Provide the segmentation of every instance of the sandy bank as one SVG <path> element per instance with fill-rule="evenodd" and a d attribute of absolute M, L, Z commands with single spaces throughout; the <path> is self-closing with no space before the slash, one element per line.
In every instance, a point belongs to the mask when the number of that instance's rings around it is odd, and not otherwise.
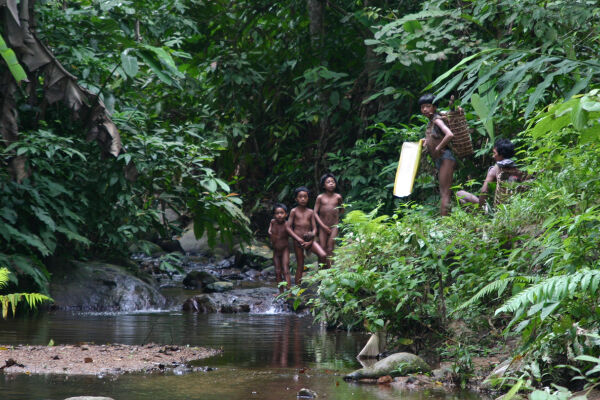
<path fill-rule="evenodd" d="M 117 374 L 132 372 L 152 372 L 183 365 L 191 361 L 205 358 L 218 354 L 220 351 L 199 347 L 177 346 L 150 344 L 142 346 L 113 344 L 109 345 L 101 345 L 84 344 L 80 345 L 46 346 L 0 346 L 0 372 L 7 374 L 57 374 L 80 375 Z"/>

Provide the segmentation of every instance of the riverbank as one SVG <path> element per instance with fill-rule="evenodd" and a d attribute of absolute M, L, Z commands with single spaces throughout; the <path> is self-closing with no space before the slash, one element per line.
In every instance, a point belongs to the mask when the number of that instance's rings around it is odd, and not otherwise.
<path fill-rule="evenodd" d="M 133 372 L 144 372 L 149 373 L 184 366 L 189 362 L 213 356 L 221 351 L 202 347 L 179 346 L 148 344 L 143 346 L 114 344 L 106 345 L 80 344 L 82 345 L 43 346 L 29 346 L 25 345 L 11 346 L 0 346 L 0 356 L 4 363 L 0 368 L 5 374 L 54 374 L 77 375 L 115 375 Z"/>

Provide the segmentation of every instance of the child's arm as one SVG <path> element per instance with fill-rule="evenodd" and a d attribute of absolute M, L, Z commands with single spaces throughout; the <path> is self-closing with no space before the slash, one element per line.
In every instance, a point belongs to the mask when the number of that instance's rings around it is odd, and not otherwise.
<path fill-rule="evenodd" d="M 338 194 L 338 205 L 339 213 L 340 215 L 344 213 L 345 211 L 344 207 L 343 206 L 343 198 L 342 196 Z"/>
<path fill-rule="evenodd" d="M 316 211 L 315 213 L 314 210 L 311 216 L 311 222 L 312 228 L 311 233 L 313 237 L 313 241 L 315 236 L 316 238 L 317 233 L 316 213 Z M 329 229 L 328 227 L 329 231 L 332 231 Z"/>
<path fill-rule="evenodd" d="M 489 183 L 494 182 L 496 181 L 498 172 L 498 168 L 495 164 L 488 172 L 485 180 L 481 189 L 479 199 L 479 205 L 483 207 L 485 204 L 487 198 L 487 194 L 488 188 Z"/>
<path fill-rule="evenodd" d="M 442 131 L 444 133 L 444 137 L 440 143 L 436 146 L 435 151 L 439 153 L 443 151 L 454 135 L 447 125 L 445 124 L 441 118 L 436 118 L 433 123 L 439 127 Z"/>
<path fill-rule="evenodd" d="M 295 217 L 295 209 L 292 209 L 288 220 L 286 224 L 286 230 L 291 237 L 302 246 L 304 243 L 303 239 L 298 236 L 293 230 L 293 225 Z"/>
<path fill-rule="evenodd" d="M 275 220 L 273 219 L 272 219 L 269 226 L 268 231 L 268 235 L 271 236 L 272 234 L 272 230 L 273 224 Z"/>
<path fill-rule="evenodd" d="M 314 219 L 316 222 L 328 235 L 331 234 L 331 229 L 323 223 L 318 214 L 321 206 L 321 203 L 322 195 L 319 195 L 316 200 L 313 215 L 314 213 Z"/>

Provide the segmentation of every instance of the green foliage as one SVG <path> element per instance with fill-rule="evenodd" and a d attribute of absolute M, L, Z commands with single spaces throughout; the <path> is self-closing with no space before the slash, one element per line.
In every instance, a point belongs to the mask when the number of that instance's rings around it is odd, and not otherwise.
<path fill-rule="evenodd" d="M 11 293 L 0 295 L 0 301 L 2 314 L 2 318 L 5 319 L 8 317 L 9 310 L 12 312 L 13 316 L 16 315 L 18 303 L 24 300 L 30 309 L 35 309 L 40 304 L 47 301 L 53 301 L 50 297 L 37 293 Z M 2 267 L 0 270 L 0 290 L 5 288 L 7 285 L 9 280 L 10 272 L 7 268 Z"/>
<path fill-rule="evenodd" d="M 0 35 L 0 54 L 4 60 L 14 78 L 18 82 L 25 81 L 27 80 L 27 76 L 25 72 L 19 62 L 13 50 L 7 47 L 6 43 L 2 35 Z"/>
<path fill-rule="evenodd" d="M 468 381 L 474 377 L 474 371 L 471 353 L 475 350 L 474 346 L 466 345 L 458 343 L 447 346 L 442 352 L 442 357 L 447 357 L 453 360 L 452 364 L 450 368 L 452 375 L 452 380 L 462 388 L 465 388 Z"/>
<path fill-rule="evenodd" d="M 67 109 L 57 104 L 49 107 L 44 99 L 43 78 L 16 99 L 20 117 L 18 141 L 0 149 L 0 238 L 0 256 L 17 277 L 30 276 L 41 291 L 45 291 L 49 275 L 44 264 L 51 266 L 56 257 L 103 256 L 107 251 L 124 253 L 129 243 L 141 237 L 171 237 L 181 231 L 182 225 L 165 222 L 161 217 L 168 207 L 183 217 L 181 221 L 194 220 L 196 234 L 208 233 L 209 242 L 243 240 L 248 234 L 248 219 L 241 210 L 242 201 L 231 186 L 240 180 L 236 175 L 217 170 L 217 156 L 226 149 L 227 142 L 222 125 L 215 121 L 216 112 L 208 104 L 198 107 L 197 90 L 201 87 L 197 65 L 190 64 L 192 56 L 181 47 L 198 32 L 197 23 L 187 15 L 192 2 L 171 1 L 95 2 L 64 3 L 51 1 L 36 4 L 36 20 L 41 36 L 61 63 L 78 78 L 81 85 L 99 97 L 106 106 L 120 130 L 125 149 L 116 160 L 108 158 L 81 137 L 91 115 L 79 115 L 79 120 L 72 120 Z M 13 181 L 4 167 L 15 155 L 25 158 L 30 177 L 20 182 Z"/>

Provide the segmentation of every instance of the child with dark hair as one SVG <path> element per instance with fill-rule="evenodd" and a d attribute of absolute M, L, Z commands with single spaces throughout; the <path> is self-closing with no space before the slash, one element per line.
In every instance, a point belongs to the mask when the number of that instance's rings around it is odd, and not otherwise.
<path fill-rule="evenodd" d="M 309 198 L 309 191 L 307 187 L 302 186 L 295 189 L 294 193 L 297 206 L 291 210 L 287 226 L 287 232 L 295 240 L 295 247 L 294 247 L 297 263 L 297 268 L 295 276 L 295 284 L 300 285 L 304 269 L 304 250 L 312 250 L 318 257 L 320 263 L 326 263 L 326 254 L 319 244 L 314 241 L 317 227 L 313 210 L 307 207 Z"/>
<path fill-rule="evenodd" d="M 443 121 L 441 115 L 437 113 L 436 97 L 432 94 L 425 94 L 419 98 L 418 102 L 422 114 L 430 120 L 426 129 L 425 140 L 424 144 L 435 163 L 438 174 L 439 185 L 441 201 L 440 212 L 442 216 L 447 215 L 449 210 L 451 193 L 450 189 L 452 184 L 453 174 L 456 164 L 456 159 L 448 146 L 454 135 L 447 125 Z"/>
<path fill-rule="evenodd" d="M 288 209 L 283 203 L 276 203 L 273 207 L 273 214 L 274 218 L 271 221 L 268 231 L 273 248 L 273 260 L 279 291 L 281 294 L 283 291 L 283 287 L 278 284 L 282 281 L 284 276 L 288 290 L 291 286 L 291 277 L 289 267 L 289 261 L 290 257 L 289 250 L 289 235 L 287 231 L 286 217 Z"/>
<path fill-rule="evenodd" d="M 457 192 L 457 196 L 461 204 L 471 203 L 478 204 L 483 207 L 486 203 L 488 187 L 491 182 L 497 183 L 499 174 L 504 170 L 517 170 L 515 162 L 511 159 L 515 154 L 515 148 L 513 143 L 507 139 L 499 139 L 494 143 L 493 152 L 493 157 L 496 163 L 488 169 L 488 173 L 481 189 L 479 197 L 473 194 L 463 190 Z"/>
<path fill-rule="evenodd" d="M 326 173 L 321 177 L 320 184 L 321 188 L 324 192 L 317 197 L 314 210 L 316 223 L 319 225 L 319 242 L 327 254 L 327 267 L 331 267 L 331 260 L 335 243 L 335 239 L 338 234 L 339 215 L 345 211 L 341 208 L 343 201 L 342 196 L 336 192 L 337 186 L 337 181 L 334 175 L 330 173 Z"/>

